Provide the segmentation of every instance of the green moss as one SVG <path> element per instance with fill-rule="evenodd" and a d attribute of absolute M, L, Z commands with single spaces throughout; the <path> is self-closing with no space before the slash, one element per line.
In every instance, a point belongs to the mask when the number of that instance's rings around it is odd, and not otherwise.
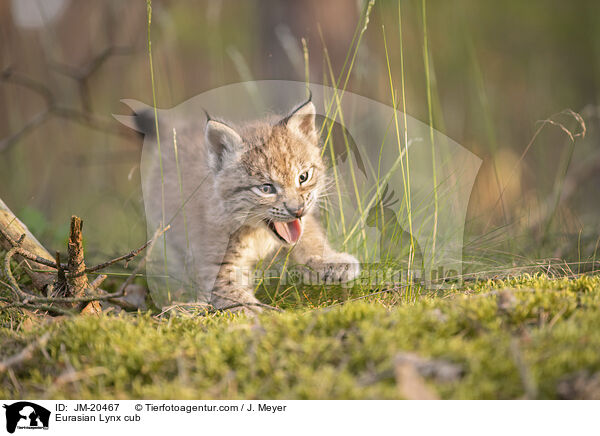
<path fill-rule="evenodd" d="M 0 359 L 10 355 L 45 331 L 51 331 L 45 354 L 38 350 L 33 358 L 13 370 L 14 377 L 0 374 L 0 397 L 111 398 L 399 398 L 393 369 L 394 355 L 404 351 L 414 352 L 425 358 L 442 359 L 459 365 L 465 370 L 462 378 L 447 382 L 428 381 L 442 398 L 519 398 L 525 395 L 523 365 L 540 398 L 556 398 L 559 380 L 582 369 L 593 373 L 600 370 L 600 278 L 552 279 L 542 276 L 525 276 L 514 279 L 481 283 L 440 296 L 424 296 L 412 304 L 388 296 L 373 297 L 330 308 L 309 309 L 305 306 L 278 313 L 265 313 L 256 320 L 227 314 L 192 317 L 175 316 L 158 320 L 149 315 L 85 317 L 60 320 L 23 333 L 5 326 L 0 332 Z M 515 343 L 523 363 L 520 370 L 515 353 Z"/>

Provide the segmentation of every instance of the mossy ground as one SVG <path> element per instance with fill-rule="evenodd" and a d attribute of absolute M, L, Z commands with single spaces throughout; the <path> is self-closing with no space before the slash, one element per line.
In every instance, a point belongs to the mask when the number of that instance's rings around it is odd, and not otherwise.
<path fill-rule="evenodd" d="M 551 279 L 544 276 L 523 276 L 516 279 L 480 283 L 441 295 L 427 295 L 409 303 L 391 294 L 382 294 L 332 307 L 310 308 L 306 306 L 261 314 L 257 319 L 225 314 L 198 316 L 170 316 L 159 319 L 148 314 L 65 318 L 48 321 L 23 321 L 18 314 L 0 314 L 0 360 L 12 355 L 45 332 L 50 332 L 49 342 L 24 363 L 0 375 L 0 398 L 97 398 L 250 399 L 257 398 L 280 399 L 384 399 L 401 397 L 394 371 L 394 357 L 400 352 L 413 352 L 426 359 L 437 358 L 460 365 L 464 372 L 462 377 L 445 383 L 427 379 L 428 385 L 442 398 L 465 399 L 554 398 L 559 397 L 559 383 L 584 370 L 589 374 L 600 372 L 600 276 L 585 276 L 574 279 Z"/>

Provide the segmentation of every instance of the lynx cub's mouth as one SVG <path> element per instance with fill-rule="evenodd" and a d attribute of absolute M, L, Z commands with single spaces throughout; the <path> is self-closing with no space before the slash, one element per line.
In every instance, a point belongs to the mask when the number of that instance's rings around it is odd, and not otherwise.
<path fill-rule="evenodd" d="M 301 218 L 299 218 L 292 221 L 286 222 L 270 221 L 272 220 L 266 221 L 267 225 L 275 234 L 278 238 L 285 242 L 289 244 L 295 244 L 300 238 L 302 234 L 303 228 Z"/>

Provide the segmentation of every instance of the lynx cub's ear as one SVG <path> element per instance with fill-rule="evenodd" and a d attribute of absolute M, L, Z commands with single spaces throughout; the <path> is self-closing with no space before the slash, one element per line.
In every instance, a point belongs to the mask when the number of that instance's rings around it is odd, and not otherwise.
<path fill-rule="evenodd" d="M 295 133 L 305 136 L 312 141 L 317 141 L 317 132 L 315 124 L 315 114 L 316 110 L 314 104 L 310 100 L 297 108 L 283 120 L 288 129 Z"/>
<path fill-rule="evenodd" d="M 209 153 L 209 163 L 213 171 L 218 171 L 222 168 L 225 154 L 232 153 L 242 144 L 242 140 L 239 134 L 232 128 L 221 122 L 209 119 L 206 126 L 205 139 Z"/>

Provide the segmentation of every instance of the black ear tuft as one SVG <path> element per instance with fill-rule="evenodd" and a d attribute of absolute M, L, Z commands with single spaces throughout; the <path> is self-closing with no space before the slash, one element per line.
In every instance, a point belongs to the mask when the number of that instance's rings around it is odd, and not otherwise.
<path fill-rule="evenodd" d="M 314 105 L 311 100 L 312 94 L 308 100 L 297 107 L 280 122 L 285 125 L 290 130 L 305 136 L 312 140 L 317 140 L 317 133 L 315 123 L 316 110 Z"/>

